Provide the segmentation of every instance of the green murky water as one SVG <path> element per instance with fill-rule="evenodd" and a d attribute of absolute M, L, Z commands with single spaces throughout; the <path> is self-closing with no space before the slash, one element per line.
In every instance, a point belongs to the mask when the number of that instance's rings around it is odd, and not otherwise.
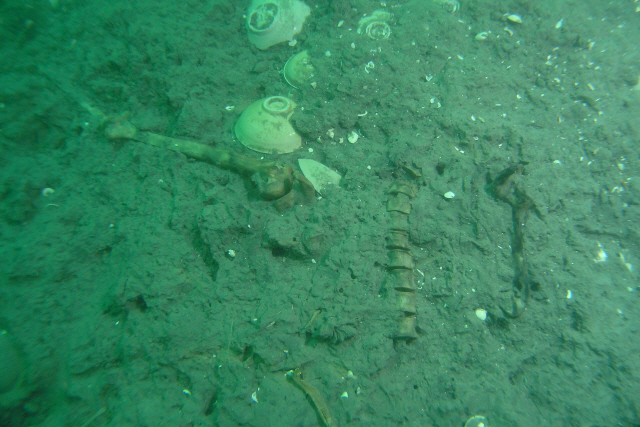
<path fill-rule="evenodd" d="M 250 44 L 245 25 L 247 1 L 0 1 L 0 330 L 0 426 L 317 426 L 325 419 L 302 389 L 287 381 L 285 372 L 299 368 L 304 382 L 317 390 L 338 426 L 462 426 L 472 415 L 485 415 L 489 426 L 637 426 L 640 422 L 640 296 L 637 268 L 640 263 L 640 49 L 640 13 L 634 1 L 462 1 L 459 8 L 429 0 L 378 3 L 364 0 L 308 2 L 311 12 L 295 41 L 260 50 Z M 344 176 L 339 188 L 329 188 L 314 204 L 277 212 L 269 201 L 261 200 L 252 179 L 141 142 L 107 139 L 99 117 L 125 118 L 139 130 L 199 142 L 296 167 L 298 158 L 313 158 Z M 416 282 L 417 340 L 394 340 L 398 317 L 395 291 L 384 284 L 389 260 L 384 239 L 390 226 L 386 192 L 397 180 L 409 180 L 417 189 L 407 226 Z M 234 139 L 232 128 L 241 111 L 257 99 L 278 95 L 292 98 L 298 107 L 290 119 L 304 146 L 290 155 L 272 156 L 251 152 Z M 516 186 L 534 206 L 523 228 L 529 294 L 523 316 L 506 318 L 500 307 L 509 307 L 518 261 L 512 255 L 515 232 L 511 206 L 485 190 L 503 170 L 520 164 Z M 280 72 L 289 57 L 306 49 L 316 71 L 299 90 L 287 85 Z M 391 13 L 389 38 L 375 40 L 358 31 L 358 22 L 378 9 Z M 476 316 L 477 309 L 488 312 L 485 321 Z"/>

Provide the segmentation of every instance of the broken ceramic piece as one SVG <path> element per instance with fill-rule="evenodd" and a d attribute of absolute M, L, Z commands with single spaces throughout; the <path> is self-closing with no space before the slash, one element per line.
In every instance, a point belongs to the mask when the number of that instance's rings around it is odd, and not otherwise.
<path fill-rule="evenodd" d="M 322 194 L 322 190 L 326 188 L 330 185 L 339 185 L 342 176 L 338 173 L 323 164 L 311 159 L 299 159 L 298 162 L 301 170 L 303 174 L 319 194 Z"/>
<path fill-rule="evenodd" d="M 298 0 L 253 0 L 247 14 L 246 23 L 249 41 L 259 49 L 264 50 L 276 44 L 293 40 L 293 39 L 302 29 L 304 23 L 310 12 L 310 8 L 304 3 Z"/>
<path fill-rule="evenodd" d="M 314 75 L 315 69 L 311 63 L 308 51 L 305 50 L 291 57 L 285 64 L 283 71 L 284 77 L 287 83 L 293 87 L 298 89 Z"/>

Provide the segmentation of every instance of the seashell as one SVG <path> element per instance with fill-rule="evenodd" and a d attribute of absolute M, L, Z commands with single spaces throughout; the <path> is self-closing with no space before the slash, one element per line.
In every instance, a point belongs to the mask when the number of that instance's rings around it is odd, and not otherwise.
<path fill-rule="evenodd" d="M 464 426 L 465 427 L 488 427 L 487 421 L 485 417 L 480 415 L 476 415 L 468 419 Z"/>
<path fill-rule="evenodd" d="M 509 14 L 506 19 L 512 22 L 521 24 L 523 22 L 521 16 L 516 14 Z"/>
<path fill-rule="evenodd" d="M 353 131 L 348 134 L 347 138 L 350 143 L 353 144 L 357 142 L 359 138 L 359 134 L 355 131 Z"/>

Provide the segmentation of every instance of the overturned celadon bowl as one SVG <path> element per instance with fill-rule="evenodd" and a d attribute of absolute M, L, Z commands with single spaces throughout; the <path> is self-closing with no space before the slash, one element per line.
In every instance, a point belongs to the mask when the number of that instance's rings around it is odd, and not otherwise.
<path fill-rule="evenodd" d="M 310 9 L 306 4 L 299 0 L 253 0 L 247 13 L 246 23 L 249 41 L 258 48 L 264 50 L 276 44 L 293 40 L 293 39 L 302 29 L 304 22 L 310 13 Z"/>
<path fill-rule="evenodd" d="M 290 124 L 289 119 L 293 113 L 296 105 L 292 100 L 282 96 L 273 96 L 255 102 L 248 106 L 242 113 L 235 125 L 235 134 L 239 141 L 248 148 L 261 153 L 274 154 L 281 154 L 290 153 L 300 148 L 302 140 Z"/>
<path fill-rule="evenodd" d="M 299 88 L 314 75 L 315 69 L 311 63 L 308 51 L 305 50 L 293 56 L 286 62 L 283 71 L 284 78 L 288 84 L 295 88 Z"/>

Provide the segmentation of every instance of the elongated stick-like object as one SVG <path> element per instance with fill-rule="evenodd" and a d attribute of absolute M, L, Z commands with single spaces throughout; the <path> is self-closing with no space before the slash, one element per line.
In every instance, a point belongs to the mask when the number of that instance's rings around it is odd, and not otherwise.
<path fill-rule="evenodd" d="M 316 411 L 324 426 L 325 427 L 338 427 L 330 412 L 329 408 L 324 399 L 318 390 L 301 379 L 301 372 L 297 369 L 287 372 L 286 377 L 310 399 Z"/>
<path fill-rule="evenodd" d="M 528 273 L 527 260 L 525 249 L 525 237 L 524 233 L 529 211 L 535 208 L 534 201 L 517 185 L 517 178 L 523 174 L 523 166 L 519 164 L 504 170 L 488 187 L 489 192 L 493 197 L 510 205 L 512 209 L 513 233 L 512 251 L 515 267 L 515 272 L 512 293 L 512 308 L 509 310 L 501 306 L 500 307 L 506 317 L 516 318 L 522 315 L 526 309 L 530 291 L 531 281 Z"/>
<path fill-rule="evenodd" d="M 274 205 L 278 211 L 283 211 L 297 204 L 312 204 L 315 200 L 315 190 L 312 184 L 300 173 L 287 165 L 257 159 L 227 150 L 192 141 L 173 138 L 149 132 L 140 132 L 123 117 L 110 119 L 106 128 L 106 134 L 109 139 L 131 140 L 182 153 L 189 157 L 212 164 L 219 167 L 230 170 L 251 178 L 257 186 L 261 196 L 266 200 L 274 201 Z"/>

